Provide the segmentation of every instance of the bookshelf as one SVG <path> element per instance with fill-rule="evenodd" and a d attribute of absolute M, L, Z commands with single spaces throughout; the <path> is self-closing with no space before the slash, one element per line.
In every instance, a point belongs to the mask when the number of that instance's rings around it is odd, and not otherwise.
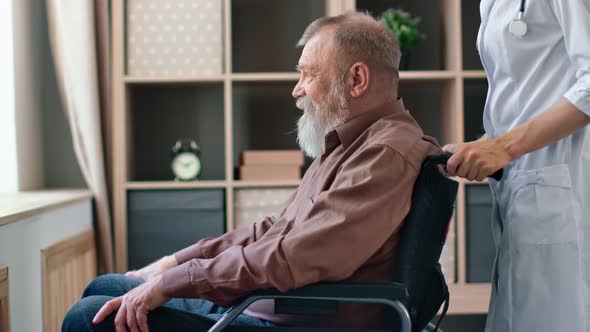
<path fill-rule="evenodd" d="M 481 129 L 481 114 L 487 91 L 486 77 L 478 58 L 475 42 L 479 21 L 479 2 L 466 0 L 355 0 L 220 0 L 222 9 L 222 73 L 206 76 L 154 76 L 128 75 L 126 65 L 127 1 L 119 0 L 112 3 L 113 81 L 113 189 L 116 272 L 125 272 L 128 267 L 128 220 L 130 207 L 129 196 L 138 192 L 219 190 L 224 194 L 223 213 L 226 231 L 234 228 L 234 198 L 239 190 L 253 188 L 295 188 L 300 181 L 240 181 L 236 174 L 240 152 L 246 149 L 296 149 L 295 121 L 301 115 L 291 96 L 291 91 L 299 76 L 293 71 L 301 51 L 293 47 L 306 26 L 314 19 L 326 15 L 333 15 L 357 8 L 377 15 L 386 8 L 400 7 L 422 17 L 422 26 L 427 37 L 410 56 L 410 70 L 401 72 L 400 93 L 407 107 L 429 135 L 436 137 L 442 145 L 473 139 Z M 481 186 L 486 184 L 461 181 L 453 225 L 456 235 L 452 244 L 455 254 L 455 280 L 449 280 L 452 298 L 450 312 L 460 314 L 486 313 L 489 301 L 490 283 L 467 283 L 466 241 L 466 186 Z M 170 146 L 181 136 L 194 137 L 202 148 L 203 171 L 201 180 L 194 182 L 173 182 L 170 170 Z"/>

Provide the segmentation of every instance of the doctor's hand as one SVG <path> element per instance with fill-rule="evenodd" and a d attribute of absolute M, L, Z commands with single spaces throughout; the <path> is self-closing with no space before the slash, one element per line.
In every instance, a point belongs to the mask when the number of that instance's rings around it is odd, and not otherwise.
<path fill-rule="evenodd" d="M 125 272 L 125 276 L 134 277 L 146 281 L 165 272 L 166 271 L 178 265 L 178 264 L 174 256 L 165 256 L 159 260 L 149 265 L 144 267 L 139 270 L 133 270 L 126 273 Z"/>
<path fill-rule="evenodd" d="M 443 147 L 444 151 L 452 153 L 452 157 L 448 161 L 445 170 L 449 176 L 456 176 L 467 179 L 471 181 L 482 181 L 487 177 L 491 175 L 498 170 L 503 168 L 511 162 L 512 158 L 505 148 L 495 139 L 483 139 L 476 141 L 467 143 L 447 145 Z"/>
<path fill-rule="evenodd" d="M 162 277 L 160 275 L 150 279 L 146 282 L 133 289 L 126 294 L 122 296 L 106 302 L 93 319 L 93 324 L 98 324 L 113 312 L 118 311 L 114 321 L 117 332 L 145 332 L 149 331 L 147 317 L 148 313 L 170 300 L 170 298 L 164 296 L 162 292 Z"/>

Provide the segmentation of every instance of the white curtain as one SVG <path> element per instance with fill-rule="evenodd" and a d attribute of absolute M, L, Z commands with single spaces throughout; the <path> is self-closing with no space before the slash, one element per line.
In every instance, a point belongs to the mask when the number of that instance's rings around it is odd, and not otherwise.
<path fill-rule="evenodd" d="M 109 84 L 108 9 L 108 1 L 90 0 L 47 0 L 47 9 L 50 40 L 62 102 L 71 130 L 76 156 L 87 184 L 94 197 L 100 272 L 113 272 L 113 259 L 111 225 L 106 164 L 108 164 L 103 147 L 103 131 L 108 136 L 108 122 L 101 124 L 109 119 L 110 107 L 108 95 Z"/>

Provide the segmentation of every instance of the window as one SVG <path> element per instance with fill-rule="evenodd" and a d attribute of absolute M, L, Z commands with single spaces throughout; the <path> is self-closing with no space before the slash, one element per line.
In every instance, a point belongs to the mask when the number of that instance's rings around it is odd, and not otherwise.
<path fill-rule="evenodd" d="M 12 0 L 7 1 L 0 1 L 0 72 L 2 76 L 0 80 L 0 192 L 16 192 L 18 188 L 17 158 L 16 145 L 15 101 L 14 72 L 14 61 L 13 56 L 14 52 L 13 35 Z"/>

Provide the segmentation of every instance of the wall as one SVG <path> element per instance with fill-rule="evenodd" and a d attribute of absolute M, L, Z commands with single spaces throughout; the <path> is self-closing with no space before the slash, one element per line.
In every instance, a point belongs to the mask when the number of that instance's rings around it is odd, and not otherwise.
<path fill-rule="evenodd" d="M 45 1 L 40 1 L 40 7 L 42 7 L 43 15 L 39 18 L 41 39 L 41 51 L 43 55 L 40 60 L 44 85 L 42 96 L 44 104 L 43 116 L 42 120 L 43 126 L 43 154 L 45 182 L 45 188 L 76 188 L 87 187 L 75 156 L 69 125 L 66 118 L 61 101 L 56 78 L 55 69 L 51 52 L 47 24 L 47 18 L 45 5 Z"/>
<path fill-rule="evenodd" d="M 14 23 L 15 65 L 15 102 L 16 112 L 19 179 L 19 190 L 26 190 L 44 188 L 86 187 L 79 167 L 76 160 L 71 139 L 71 134 L 60 99 L 49 41 L 45 1 L 33 0 L 19 0 L 13 2 Z"/>
<path fill-rule="evenodd" d="M 41 1 L 30 0 L 22 1 L 13 1 L 14 47 L 15 79 L 15 109 L 17 154 L 19 173 L 19 190 L 40 189 L 44 184 L 44 178 L 41 142 L 41 82 L 39 78 L 40 68 L 39 59 L 40 55 L 40 36 L 38 32 L 39 24 L 38 20 L 40 9 L 38 5 Z"/>
<path fill-rule="evenodd" d="M 2 76 L 0 80 L 0 192 L 14 192 L 18 190 L 18 179 L 15 118 L 14 109 L 15 104 L 14 81 L 13 22 L 12 11 L 12 1 L 0 1 L 0 46 L 0 72 Z"/>

